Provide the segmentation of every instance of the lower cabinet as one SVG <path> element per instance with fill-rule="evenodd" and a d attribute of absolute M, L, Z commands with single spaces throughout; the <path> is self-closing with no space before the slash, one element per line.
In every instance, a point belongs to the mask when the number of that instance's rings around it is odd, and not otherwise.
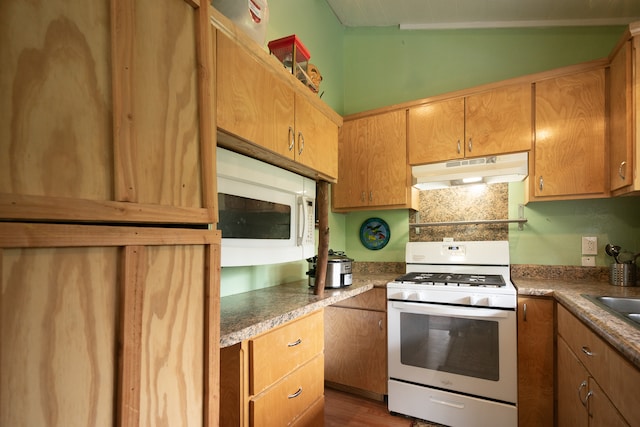
<path fill-rule="evenodd" d="M 558 319 L 557 360 L 558 371 L 557 384 L 557 400 L 558 426 L 632 426 L 640 425 L 640 408 L 637 403 L 638 385 L 640 381 L 640 371 L 632 365 L 623 357 L 610 347 L 563 307 L 558 305 L 557 315 Z"/>
<path fill-rule="evenodd" d="M 320 426 L 324 425 L 324 394 L 323 311 L 319 310 L 311 314 L 283 325 L 233 346 L 221 349 L 221 387 L 220 426 L 235 426 L 277 427 L 293 425 Z"/>
<path fill-rule="evenodd" d="M 118 226 L 18 223 L 0 223 L 0 333 L 1 337 L 0 366 L 0 426 L 212 426 L 217 419 L 217 372 L 218 354 L 213 344 L 219 341 L 217 300 L 219 273 L 219 232 L 211 230 Z"/>
<path fill-rule="evenodd" d="M 345 390 L 382 401 L 387 393 L 387 351 L 386 290 L 382 288 L 375 288 L 364 293 L 325 308 L 325 380 L 328 386 Z"/>
<path fill-rule="evenodd" d="M 553 425 L 554 417 L 554 312 L 555 302 L 552 298 L 530 297 L 518 297 L 518 423 L 519 427 L 531 426 L 532 427 Z"/>

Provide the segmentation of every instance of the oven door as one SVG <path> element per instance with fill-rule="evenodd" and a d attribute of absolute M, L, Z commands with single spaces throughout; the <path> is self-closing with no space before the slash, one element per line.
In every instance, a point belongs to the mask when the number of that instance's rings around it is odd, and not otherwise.
<path fill-rule="evenodd" d="M 513 403 L 517 401 L 517 343 L 515 310 L 453 306 L 424 303 L 388 301 L 388 322 L 389 378 L 401 381 Z"/>

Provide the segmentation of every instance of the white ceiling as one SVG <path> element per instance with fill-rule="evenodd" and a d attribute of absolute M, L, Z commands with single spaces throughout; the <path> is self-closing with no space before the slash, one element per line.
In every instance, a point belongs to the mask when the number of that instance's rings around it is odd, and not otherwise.
<path fill-rule="evenodd" d="M 528 27 L 591 25 L 625 25 L 634 21 L 640 21 L 640 0 L 326 0 L 342 24 L 349 27 L 374 26 L 398 26 L 409 29 Z"/>

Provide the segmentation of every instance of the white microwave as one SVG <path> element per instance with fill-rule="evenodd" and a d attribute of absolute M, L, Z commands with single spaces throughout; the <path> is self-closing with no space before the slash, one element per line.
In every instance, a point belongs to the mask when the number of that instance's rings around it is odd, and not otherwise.
<path fill-rule="evenodd" d="M 315 210 L 316 184 L 313 180 L 258 160 L 217 147 L 217 177 L 219 218 L 218 227 L 222 234 L 221 263 L 222 267 L 272 264 L 295 261 L 313 257 L 315 253 Z"/>

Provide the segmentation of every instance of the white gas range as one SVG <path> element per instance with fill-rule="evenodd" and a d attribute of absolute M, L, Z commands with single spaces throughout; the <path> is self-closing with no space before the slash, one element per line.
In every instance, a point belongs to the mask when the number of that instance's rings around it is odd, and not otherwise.
<path fill-rule="evenodd" d="M 517 349 L 516 320 L 517 292 L 510 279 L 509 250 L 507 241 L 449 242 L 409 242 L 406 248 L 407 274 L 387 284 L 388 315 L 389 387 L 389 407 L 390 411 L 452 426 L 517 426 Z"/>

